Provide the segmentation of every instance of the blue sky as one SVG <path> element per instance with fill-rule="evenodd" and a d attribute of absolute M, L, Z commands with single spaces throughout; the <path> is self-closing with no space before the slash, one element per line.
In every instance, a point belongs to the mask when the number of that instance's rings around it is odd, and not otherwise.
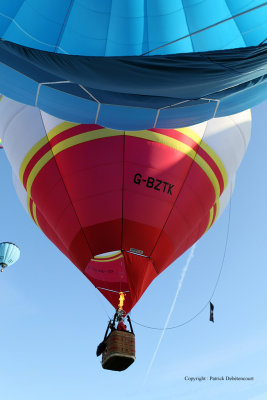
<path fill-rule="evenodd" d="M 0 275 L 1 326 L 0 377 L 0 398 L 7 400 L 68 400 L 94 398 L 98 399 L 124 397 L 130 400 L 135 399 L 201 400 L 233 398 L 237 400 L 266 400 L 267 396 L 267 289 L 267 219 L 266 196 L 267 102 L 253 109 L 252 137 L 247 153 L 239 170 L 231 204 L 229 240 L 221 277 L 213 299 L 215 324 L 210 323 L 208 307 L 190 323 L 165 333 L 154 363 L 145 383 L 144 379 L 162 332 L 143 328 L 134 324 L 136 336 L 136 361 L 126 372 L 118 373 L 103 370 L 95 353 L 96 346 L 102 340 L 108 319 L 107 314 L 112 315 L 113 310 L 89 282 L 46 238 L 33 223 L 20 204 L 12 185 L 11 170 L 4 153 L 0 153 L 0 165 L 2 173 L 1 220 L 0 241 L 14 241 L 21 248 L 21 260 Z M 184 280 L 169 326 L 180 324 L 197 313 L 210 298 L 221 266 L 225 243 L 229 213 L 229 206 L 216 224 L 197 244 L 194 256 Z M 188 252 L 177 261 L 154 282 L 132 312 L 132 320 L 155 327 L 163 327 L 173 300 L 182 269 L 188 257 Z M 210 376 L 217 377 L 225 376 L 254 377 L 254 381 L 209 381 Z M 206 381 L 186 381 L 185 377 L 206 377 Z"/>

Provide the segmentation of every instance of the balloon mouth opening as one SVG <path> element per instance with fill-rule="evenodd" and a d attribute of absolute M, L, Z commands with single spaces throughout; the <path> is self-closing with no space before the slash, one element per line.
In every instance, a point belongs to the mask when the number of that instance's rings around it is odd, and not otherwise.
<path fill-rule="evenodd" d="M 93 259 L 97 259 L 102 260 L 111 258 L 115 256 L 117 256 L 121 254 L 122 254 L 121 250 L 115 250 L 117 251 L 112 251 L 99 254 L 95 255 L 93 258 Z"/>
<path fill-rule="evenodd" d="M 117 251 L 112 251 L 98 254 L 93 257 L 93 260 L 103 260 L 112 259 L 115 257 L 117 257 L 123 255 L 123 251 L 121 250 L 115 250 Z M 143 250 L 135 249 L 136 248 L 131 248 L 128 250 L 125 251 L 139 256 L 146 257 L 148 257 L 144 254 Z"/>

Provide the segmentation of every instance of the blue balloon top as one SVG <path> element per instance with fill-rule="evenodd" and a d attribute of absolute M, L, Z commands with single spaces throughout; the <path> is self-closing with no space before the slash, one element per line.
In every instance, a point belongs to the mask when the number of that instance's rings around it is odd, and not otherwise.
<path fill-rule="evenodd" d="M 267 98 L 267 39 L 267 3 L 262 0 L 247 1 L 241 0 L 143 0 L 2 0 L 0 6 L 0 92 L 13 99 L 39 108 L 62 119 L 80 123 L 95 123 L 114 129 L 136 130 L 152 128 L 169 128 L 190 125 L 212 118 L 233 114 L 254 106 Z"/>
<path fill-rule="evenodd" d="M 19 259 L 20 255 L 20 251 L 18 247 L 14 244 L 9 242 L 2 242 L 4 243 L 0 243 L 0 265 L 3 264 L 7 264 L 5 265 L 9 266 L 13 264 Z"/>
<path fill-rule="evenodd" d="M 2 0 L 0 7 L 0 37 L 6 40 L 26 46 L 51 52 L 70 54 L 101 56 L 118 56 L 141 55 L 154 49 L 151 55 L 184 53 L 189 52 L 199 52 L 259 45 L 266 38 L 267 26 L 267 11 L 266 2 L 259 0 L 246 1 L 242 0 L 211 0 L 200 1 L 190 0 L 51 0 Z"/>

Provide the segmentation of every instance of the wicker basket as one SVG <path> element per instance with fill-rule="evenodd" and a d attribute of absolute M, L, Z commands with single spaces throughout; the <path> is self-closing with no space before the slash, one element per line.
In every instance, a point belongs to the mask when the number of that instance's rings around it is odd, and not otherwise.
<path fill-rule="evenodd" d="M 134 334 L 129 332 L 123 331 L 113 330 L 107 339 L 107 345 L 105 350 L 102 355 L 102 367 L 109 370 L 120 371 L 127 369 L 135 360 L 135 338 Z"/>

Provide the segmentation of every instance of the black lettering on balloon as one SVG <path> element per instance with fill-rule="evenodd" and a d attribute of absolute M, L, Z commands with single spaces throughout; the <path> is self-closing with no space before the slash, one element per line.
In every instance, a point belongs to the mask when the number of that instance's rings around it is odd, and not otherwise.
<path fill-rule="evenodd" d="M 142 177 L 144 176 L 140 173 L 136 173 L 134 176 L 134 180 L 133 178 L 134 183 L 140 185 L 143 181 L 145 185 L 149 189 L 153 188 L 154 190 L 168 194 L 172 196 L 173 192 L 172 191 L 175 185 L 165 181 L 160 180 L 160 179 L 149 176 L 148 175 L 147 179 Z"/>
<path fill-rule="evenodd" d="M 154 186 L 154 190 L 160 191 L 160 188 L 159 187 L 162 182 L 161 180 L 157 179 L 156 180 L 158 183 Z"/>
<path fill-rule="evenodd" d="M 154 184 L 154 178 L 152 177 L 148 177 L 146 185 L 148 188 L 152 188 Z"/>
<path fill-rule="evenodd" d="M 172 195 L 171 189 L 175 186 L 170 184 L 169 183 L 168 194 Z"/>
<path fill-rule="evenodd" d="M 139 184 L 140 184 L 142 176 L 140 173 L 136 173 L 134 177 L 134 183 Z"/>
<path fill-rule="evenodd" d="M 166 186 L 170 184 L 167 182 L 162 182 L 164 183 L 164 187 L 163 192 L 165 192 Z"/>

